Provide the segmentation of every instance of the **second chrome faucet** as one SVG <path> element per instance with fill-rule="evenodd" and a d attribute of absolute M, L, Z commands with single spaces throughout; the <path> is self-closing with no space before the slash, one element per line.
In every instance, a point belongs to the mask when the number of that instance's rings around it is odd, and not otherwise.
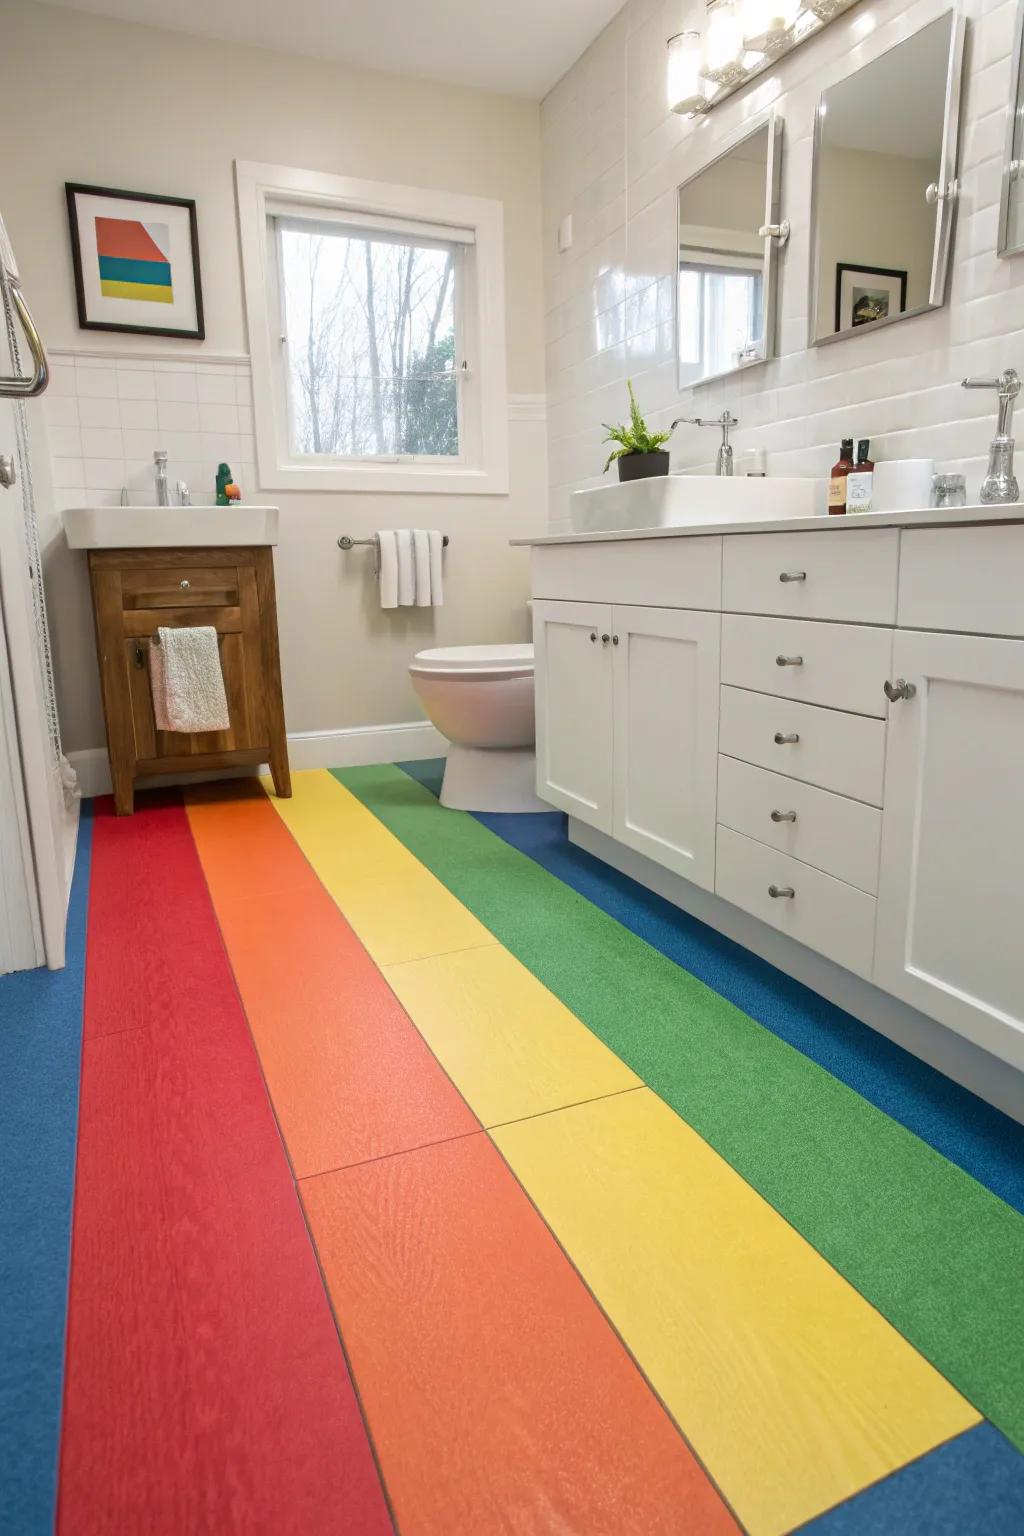
<path fill-rule="evenodd" d="M 678 418 L 672 422 L 672 429 L 681 424 L 689 424 L 705 427 L 718 427 L 723 435 L 716 458 L 716 476 L 732 476 L 734 472 L 734 459 L 733 448 L 729 440 L 729 435 L 732 428 L 740 424 L 727 408 L 719 418 L 710 419 L 702 418 Z"/>

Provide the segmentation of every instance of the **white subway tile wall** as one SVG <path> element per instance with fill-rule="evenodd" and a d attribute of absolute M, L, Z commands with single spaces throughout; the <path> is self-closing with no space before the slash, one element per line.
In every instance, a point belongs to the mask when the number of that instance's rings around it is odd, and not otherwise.
<path fill-rule="evenodd" d="M 243 501 L 258 501 L 249 363 L 235 361 L 141 360 L 127 356 L 96 357 L 55 350 L 51 356 L 52 383 L 44 398 L 58 510 L 72 505 L 117 505 L 125 491 L 129 504 L 142 507 L 156 505 L 154 452 L 166 448 L 172 499 L 179 479 L 188 485 L 193 505 L 213 505 L 217 466 L 226 460 L 242 490 Z"/>
<path fill-rule="evenodd" d="M 769 474 L 825 476 L 843 435 L 871 437 L 873 458 L 934 457 L 940 468 L 967 473 L 969 493 L 976 494 L 996 416 L 992 396 L 960 389 L 962 376 L 1024 366 L 1024 257 L 999 260 L 995 253 L 1015 0 L 966 0 L 970 28 L 963 104 L 959 203 L 948 307 L 875 333 L 808 350 L 811 155 L 814 114 L 821 91 L 950 8 L 940 0 L 867 0 L 745 91 L 694 123 L 670 113 L 665 106 L 665 42 L 671 34 L 702 23 L 704 0 L 630 0 L 542 104 L 548 425 L 552 528 L 567 527 L 569 492 L 601 483 L 603 422 L 622 420 L 627 411 L 625 380 L 632 377 L 642 409 L 658 428 L 682 414 L 716 415 L 728 405 L 742 422 L 733 439 L 738 451 L 763 446 Z M 676 186 L 713 157 L 729 134 L 773 103 L 784 117 L 783 211 L 793 228 L 781 261 L 777 358 L 730 380 L 682 391 L 677 387 L 673 335 Z M 672 441 L 672 469 L 712 469 L 714 435 L 683 426 Z M 574 238 L 570 251 L 558 254 L 557 226 L 571 212 Z"/>

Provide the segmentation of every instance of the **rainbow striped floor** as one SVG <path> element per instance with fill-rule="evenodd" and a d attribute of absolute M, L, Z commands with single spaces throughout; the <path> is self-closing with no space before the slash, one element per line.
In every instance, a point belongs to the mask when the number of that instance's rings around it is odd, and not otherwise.
<path fill-rule="evenodd" d="M 18 1536 L 230 1536 L 378 1536 L 646 1536 L 1008 1532 L 1024 1529 L 1024 1129 L 762 963 L 569 845 L 561 816 L 472 817 L 437 804 L 438 764 L 298 773 L 288 802 L 247 781 L 142 797 L 135 817 L 118 820 L 102 801 L 84 824 L 71 913 L 69 970 L 0 981 L 0 1359 L 0 1529 Z"/>

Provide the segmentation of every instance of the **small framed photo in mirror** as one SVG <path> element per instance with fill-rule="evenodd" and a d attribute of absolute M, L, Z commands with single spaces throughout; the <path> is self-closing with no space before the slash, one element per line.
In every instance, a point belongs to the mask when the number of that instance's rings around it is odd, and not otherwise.
<path fill-rule="evenodd" d="M 868 267 L 852 263 L 838 262 L 836 269 L 835 312 L 835 328 L 837 332 L 872 324 L 901 314 L 906 310 L 908 277 L 908 270 Z"/>
<path fill-rule="evenodd" d="M 81 328 L 202 340 L 205 336 L 200 275 L 196 209 L 194 200 L 77 184 L 65 184 L 79 324 Z"/>

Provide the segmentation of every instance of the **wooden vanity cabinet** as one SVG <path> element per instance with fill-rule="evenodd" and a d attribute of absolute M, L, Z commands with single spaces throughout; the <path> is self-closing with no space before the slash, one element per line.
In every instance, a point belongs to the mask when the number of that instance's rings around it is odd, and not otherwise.
<path fill-rule="evenodd" d="M 272 550 L 269 546 L 163 549 L 90 549 L 89 567 L 112 784 L 117 814 L 131 814 L 136 783 L 151 776 L 206 771 L 268 762 L 278 796 L 291 794 L 282 694 Z M 228 731 L 188 734 L 156 730 L 149 673 L 149 649 L 159 627 L 213 626 L 217 631 L 230 722 Z"/>

